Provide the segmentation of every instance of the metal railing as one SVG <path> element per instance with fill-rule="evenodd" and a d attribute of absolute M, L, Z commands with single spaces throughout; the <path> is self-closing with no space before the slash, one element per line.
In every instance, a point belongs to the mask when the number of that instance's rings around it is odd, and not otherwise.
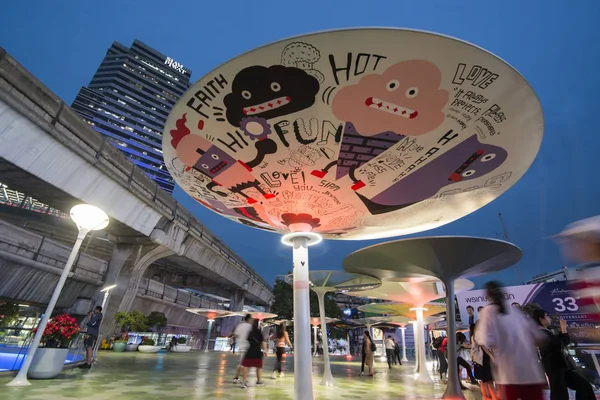
<path fill-rule="evenodd" d="M 20 368 L 27 353 L 33 338 L 32 328 L 27 328 L 16 326 L 0 327 L 0 372 L 15 371 Z M 71 342 L 65 365 L 81 362 L 85 359 L 84 342 L 84 334 L 78 334 L 76 338 Z"/>
<path fill-rule="evenodd" d="M 147 296 L 167 301 L 190 308 L 206 308 L 203 304 L 208 303 L 206 307 L 210 308 L 219 309 L 223 308 L 218 302 L 210 300 L 205 297 L 201 296 L 169 286 L 163 284 L 159 282 L 146 278 L 141 278 L 138 290 L 138 294 Z M 154 286 L 151 289 L 150 285 Z M 167 293 L 168 290 L 171 293 Z"/>
<path fill-rule="evenodd" d="M 67 261 L 68 253 L 66 257 L 57 258 L 56 256 L 50 256 L 42 252 L 42 246 L 40 246 L 35 250 L 8 242 L 0 238 L 0 251 L 4 245 L 8 246 L 8 250 L 13 252 L 13 253 L 31 260 L 47 264 L 53 267 L 64 269 Z M 85 267 L 80 264 L 79 265 L 80 257 L 78 257 L 72 270 L 73 274 L 93 279 L 99 281 L 103 281 L 105 272 L 107 268 L 107 263 L 103 261 L 105 264 L 102 271 L 93 270 Z M 87 274 L 78 274 L 79 271 L 85 271 Z"/>

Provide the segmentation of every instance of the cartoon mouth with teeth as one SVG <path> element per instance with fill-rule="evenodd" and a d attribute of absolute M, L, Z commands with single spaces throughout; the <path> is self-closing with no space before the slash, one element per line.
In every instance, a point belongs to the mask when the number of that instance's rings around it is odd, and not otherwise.
<path fill-rule="evenodd" d="M 270 111 L 289 104 L 291 100 L 289 96 L 285 96 L 256 105 L 251 106 L 243 108 L 244 115 L 251 116 L 263 113 L 264 112 Z"/>
<path fill-rule="evenodd" d="M 341 88 L 336 94 L 332 102 L 332 110 L 335 116 L 342 121 L 351 122 L 362 136 L 371 137 L 386 132 L 393 132 L 398 135 L 415 136 L 425 134 L 432 131 L 441 125 L 445 118 L 443 110 L 449 99 L 448 91 L 440 88 L 442 75 L 440 69 L 431 62 L 423 60 L 410 60 L 397 63 L 389 67 L 381 74 L 372 74 L 364 76 L 358 83 Z"/>
<path fill-rule="evenodd" d="M 365 102 L 365 106 L 372 108 L 398 116 L 410 119 L 414 119 L 418 116 L 418 112 L 389 102 L 384 101 L 374 97 L 369 97 Z"/>
<path fill-rule="evenodd" d="M 236 127 L 248 122 L 248 118 L 260 118 L 267 120 L 286 115 L 311 107 L 315 101 L 315 97 L 319 90 L 319 81 L 300 68 L 275 65 L 270 67 L 258 66 L 250 66 L 238 72 L 232 83 L 232 92 L 226 95 L 224 99 L 224 104 L 227 109 L 226 113 L 227 121 L 232 125 Z"/>

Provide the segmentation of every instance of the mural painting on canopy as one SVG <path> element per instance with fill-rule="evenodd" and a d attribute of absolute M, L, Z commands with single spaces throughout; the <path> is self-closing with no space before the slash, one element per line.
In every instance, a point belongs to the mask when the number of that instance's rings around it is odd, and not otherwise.
<path fill-rule="evenodd" d="M 230 219 L 260 229 L 287 233 L 290 219 L 310 222 L 313 230 L 331 239 L 371 239 L 422 231 L 446 224 L 474 211 L 498 197 L 527 171 L 539 149 L 543 133 L 543 118 L 537 97 L 523 78 L 505 62 L 479 48 L 452 38 L 416 31 L 381 29 L 357 29 L 319 33 L 267 45 L 227 62 L 197 82 L 174 107 L 165 126 L 163 152 L 168 169 L 183 190 L 206 207 Z M 453 51 L 440 52 L 443 47 Z"/>

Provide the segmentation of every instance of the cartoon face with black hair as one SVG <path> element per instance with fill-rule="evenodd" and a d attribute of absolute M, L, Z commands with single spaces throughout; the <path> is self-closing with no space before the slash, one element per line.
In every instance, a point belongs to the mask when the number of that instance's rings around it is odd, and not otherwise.
<path fill-rule="evenodd" d="M 270 67 L 258 66 L 247 67 L 239 72 L 235 77 L 232 83 L 232 93 L 227 94 L 224 99 L 224 104 L 227 108 L 226 115 L 228 121 L 231 125 L 239 127 L 243 120 L 247 118 L 261 118 L 266 120 L 286 115 L 311 107 L 315 101 L 315 97 L 319 90 L 319 83 L 317 79 L 298 68 L 275 65 Z"/>

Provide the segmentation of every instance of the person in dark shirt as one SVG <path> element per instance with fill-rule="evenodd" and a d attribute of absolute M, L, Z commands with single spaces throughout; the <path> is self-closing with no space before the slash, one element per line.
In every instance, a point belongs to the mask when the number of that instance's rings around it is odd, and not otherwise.
<path fill-rule="evenodd" d="M 259 327 L 259 319 L 253 319 L 252 329 L 248 336 L 248 342 L 249 346 L 247 351 L 245 354 L 241 364 L 243 368 L 243 377 L 242 388 L 247 388 L 247 380 L 249 368 L 256 368 L 257 379 L 256 386 L 263 386 L 264 382 L 262 379 L 263 356 L 267 354 L 267 349 L 264 337 Z"/>
<path fill-rule="evenodd" d="M 567 329 L 565 320 L 560 320 L 560 332 L 557 336 L 549 328 L 552 323 L 551 318 L 547 312 L 538 308 L 533 313 L 533 317 L 543 331 L 547 334 L 548 338 L 546 344 L 539 348 L 543 366 L 549 381 L 550 389 L 550 400 L 569 400 L 568 387 L 576 392 L 576 400 L 595 400 L 596 398 L 591 384 L 574 370 L 574 365 L 567 357 L 565 353 L 565 346 L 569 344 L 570 340 Z"/>
<path fill-rule="evenodd" d="M 94 347 L 97 339 L 99 335 L 99 330 L 102 319 L 102 306 L 96 306 L 96 308 L 88 314 L 90 318 L 86 325 L 87 329 L 84 338 L 84 344 L 86 351 L 86 363 L 80 366 L 80 368 L 91 368 Z"/>

